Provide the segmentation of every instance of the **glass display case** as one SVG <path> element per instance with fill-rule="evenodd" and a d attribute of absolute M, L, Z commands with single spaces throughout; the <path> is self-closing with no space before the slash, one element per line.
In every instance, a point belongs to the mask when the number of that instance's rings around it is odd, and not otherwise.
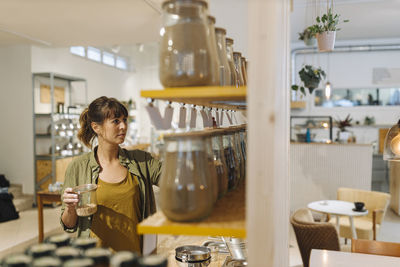
<path fill-rule="evenodd" d="M 333 142 L 332 130 L 332 126 L 333 122 L 331 116 L 290 116 L 290 141 L 295 142 L 314 142 L 329 143 Z"/>

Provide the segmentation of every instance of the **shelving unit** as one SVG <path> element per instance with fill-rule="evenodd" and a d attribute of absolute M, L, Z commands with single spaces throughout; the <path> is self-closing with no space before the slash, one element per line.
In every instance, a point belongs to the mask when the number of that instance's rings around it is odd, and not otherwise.
<path fill-rule="evenodd" d="M 79 114 L 73 115 L 69 111 L 75 105 L 87 105 L 87 84 L 85 79 L 56 73 L 49 72 L 47 73 L 32 73 L 32 79 L 33 101 L 33 127 L 34 149 L 34 159 L 35 175 L 34 179 L 35 189 L 35 193 L 40 190 L 46 189 L 50 183 L 54 183 L 58 180 L 63 180 L 65 170 L 67 166 L 77 154 L 71 155 L 62 155 L 56 154 L 56 143 L 64 140 L 77 140 L 72 129 L 65 129 L 65 133 L 72 131 L 70 135 L 62 136 L 58 136 L 55 131 L 55 125 L 57 120 L 62 119 L 66 122 L 71 122 L 78 119 Z M 56 112 L 57 105 L 59 105 L 59 112 Z M 64 114 L 64 107 L 68 112 Z M 80 94 L 80 97 L 75 96 Z"/>
<path fill-rule="evenodd" d="M 168 88 L 161 90 L 147 90 L 141 91 L 141 96 L 145 98 L 157 99 L 162 100 L 203 106 L 227 109 L 230 110 L 241 110 L 246 109 L 246 102 L 247 86 L 239 87 L 239 88 L 231 86 L 217 87 L 219 86 L 208 86 L 206 87 L 192 87 L 172 88 Z"/>
<path fill-rule="evenodd" d="M 161 234 L 184 235 L 217 236 L 232 236 L 242 238 L 246 238 L 246 228 L 245 211 L 246 207 L 245 192 L 245 188 L 244 183 L 235 190 L 228 193 L 221 199 L 217 201 L 211 215 L 207 218 L 198 222 L 181 223 L 171 221 L 160 211 L 146 219 L 138 225 L 138 233 L 143 234 Z M 174 88 L 168 88 L 161 90 L 147 90 L 141 91 L 141 96 L 147 98 L 190 104 L 233 110 L 242 110 L 246 108 L 247 87 L 235 88 L 237 87 L 226 86 L 228 87 L 196 87 Z"/>
<path fill-rule="evenodd" d="M 216 203 L 212 213 L 208 218 L 199 222 L 184 223 L 174 222 L 167 219 L 164 214 L 160 211 L 146 219 L 138 225 L 138 233 L 143 234 L 161 234 L 184 235 L 215 236 L 230 236 L 244 238 L 246 237 L 245 206 L 245 186 L 243 185 L 235 190 L 230 192 Z"/>

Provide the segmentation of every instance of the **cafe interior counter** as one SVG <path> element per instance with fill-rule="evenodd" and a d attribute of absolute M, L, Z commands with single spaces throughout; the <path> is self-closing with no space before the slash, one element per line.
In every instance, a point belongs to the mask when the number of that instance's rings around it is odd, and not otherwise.
<path fill-rule="evenodd" d="M 308 203 L 319 200 L 337 198 L 337 188 L 342 187 L 349 187 L 367 190 L 371 190 L 372 163 L 373 155 L 373 149 L 372 145 L 366 144 L 347 144 L 333 143 L 329 144 L 321 143 L 290 143 L 290 176 L 291 196 L 290 209 L 292 213 L 295 209 L 306 207 Z"/>

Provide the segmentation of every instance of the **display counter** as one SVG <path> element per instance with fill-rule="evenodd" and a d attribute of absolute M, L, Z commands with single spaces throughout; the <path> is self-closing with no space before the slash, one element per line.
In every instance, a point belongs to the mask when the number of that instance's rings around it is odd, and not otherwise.
<path fill-rule="evenodd" d="M 292 213 L 295 209 L 306 207 L 308 203 L 319 200 L 326 199 L 337 199 L 337 188 L 342 187 L 347 187 L 367 190 L 371 190 L 372 163 L 373 153 L 372 145 L 366 144 L 345 144 L 333 143 L 329 144 L 319 143 L 290 143 L 290 184 L 291 189 L 290 204 L 290 209 Z"/>

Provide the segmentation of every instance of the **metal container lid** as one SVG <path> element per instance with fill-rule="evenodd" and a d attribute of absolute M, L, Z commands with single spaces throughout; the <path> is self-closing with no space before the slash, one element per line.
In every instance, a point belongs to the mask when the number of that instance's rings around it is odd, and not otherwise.
<path fill-rule="evenodd" d="M 218 27 L 216 27 L 215 30 L 215 32 L 226 34 L 226 29 Z"/>
<path fill-rule="evenodd" d="M 216 22 L 216 18 L 213 16 L 208 15 L 207 17 L 209 22 L 211 22 L 213 24 L 217 23 Z"/>
<path fill-rule="evenodd" d="M 97 185 L 95 184 L 86 184 L 78 186 L 77 186 L 73 188 L 72 187 L 73 192 L 80 194 L 78 193 L 84 193 L 92 191 L 95 191 L 97 189 Z"/>
<path fill-rule="evenodd" d="M 228 38 L 227 36 L 226 40 L 227 44 L 232 44 L 233 45 L 234 44 L 234 40 L 232 38 Z"/>
<path fill-rule="evenodd" d="M 168 0 L 163 2 L 161 7 L 164 9 L 165 6 L 168 5 L 175 3 L 179 3 L 200 4 L 204 6 L 206 8 L 208 8 L 208 3 L 206 1 L 200 0 Z"/>
<path fill-rule="evenodd" d="M 176 255 L 175 257 L 177 261 L 191 263 L 200 262 L 208 260 L 211 256 L 211 251 L 208 247 L 202 246 L 196 246 L 190 245 L 188 246 L 184 246 L 178 247 L 175 249 Z"/>

